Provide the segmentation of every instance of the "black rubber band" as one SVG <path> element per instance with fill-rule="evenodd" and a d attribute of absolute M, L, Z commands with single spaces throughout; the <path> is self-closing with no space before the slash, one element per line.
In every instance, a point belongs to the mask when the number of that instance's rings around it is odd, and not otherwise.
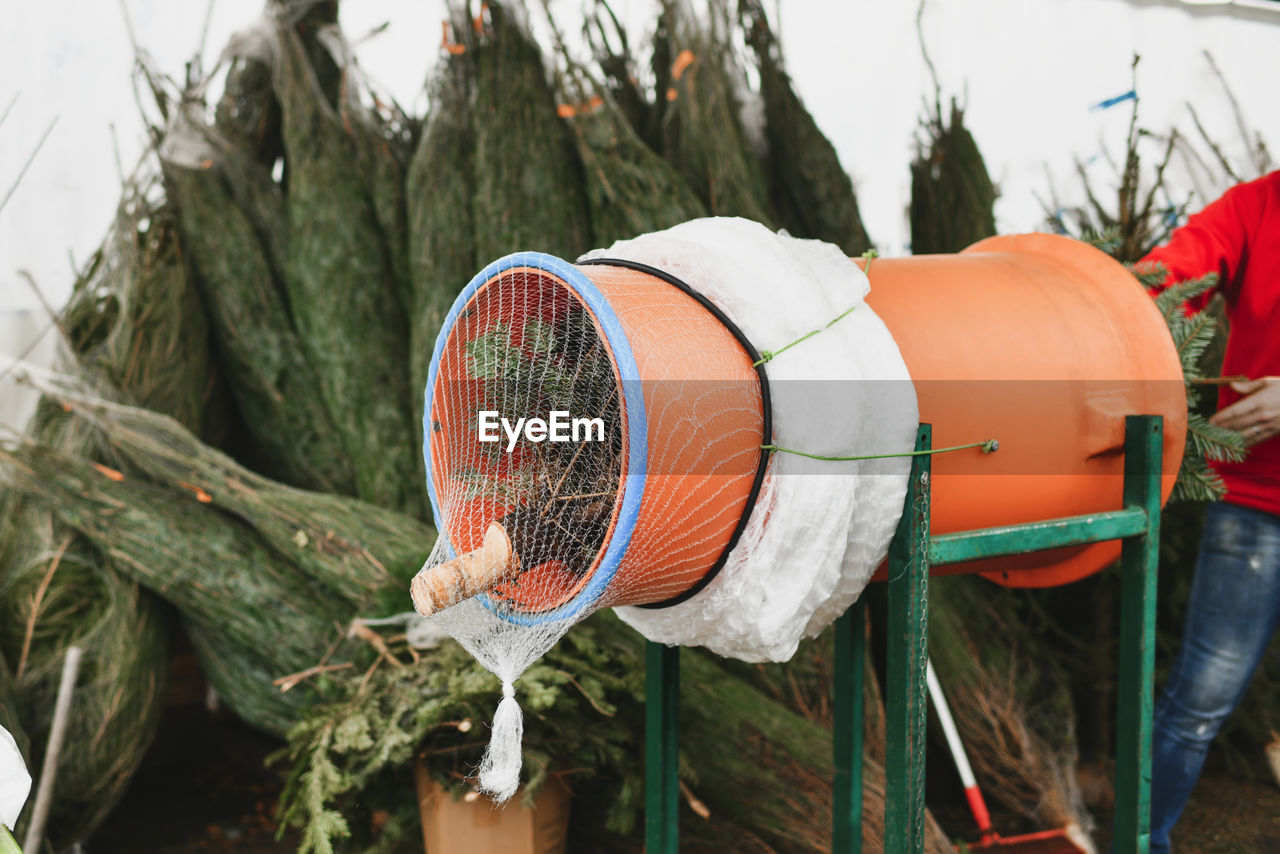
<path fill-rule="evenodd" d="M 711 300 L 679 278 L 663 270 L 638 262 L 622 259 L 597 258 L 576 263 L 583 265 L 620 267 L 647 274 L 668 283 L 696 301 L 717 319 L 734 337 L 750 357 L 760 382 L 762 409 L 762 446 L 772 445 L 772 421 L 770 388 L 763 358 L 742 330 Z M 748 523 L 761 489 L 770 456 L 762 447 L 756 473 L 737 525 L 719 558 L 697 583 L 682 593 L 661 602 L 640 605 L 636 607 L 653 609 L 664 608 L 687 601 L 706 587 L 724 566 L 740 538 Z"/>

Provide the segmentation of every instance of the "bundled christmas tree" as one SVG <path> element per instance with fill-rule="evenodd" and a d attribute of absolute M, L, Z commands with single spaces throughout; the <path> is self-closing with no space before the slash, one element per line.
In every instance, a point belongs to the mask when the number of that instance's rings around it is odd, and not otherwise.
<path fill-rule="evenodd" d="M 794 234 L 835 243 L 850 257 L 860 256 L 873 247 L 861 219 L 851 179 L 844 170 L 831 143 L 821 131 L 796 92 L 791 79 L 784 69 L 780 45 L 770 26 L 760 0 L 739 0 L 739 10 L 746 39 L 757 59 L 764 110 L 764 123 L 770 196 L 783 226 Z"/>
<path fill-rule="evenodd" d="M 935 104 L 934 113 L 923 123 L 924 139 L 917 141 L 917 154 L 911 165 L 911 196 L 910 207 L 911 247 L 914 254 L 957 252 L 981 239 L 995 234 L 994 205 L 997 194 L 975 140 L 963 122 L 963 111 L 952 99 L 949 121 L 944 119 L 940 98 Z"/>
<path fill-rule="evenodd" d="M 11 486 L 0 497 L 0 648 L 10 667 L 21 731 L 30 737 L 28 765 L 39 768 L 67 648 L 76 644 L 85 651 L 66 738 L 79 749 L 62 751 L 57 762 L 58 789 L 50 823 L 55 843 L 66 846 L 97 825 L 120 800 L 152 740 L 159 722 L 168 672 L 169 622 L 161 601 L 129 578 L 119 565 L 48 507 Z M 140 174 L 130 182 L 108 239 L 90 261 L 57 321 L 75 360 L 67 367 L 83 373 L 88 382 L 112 387 L 115 394 L 180 419 L 191 428 L 218 431 L 216 381 L 205 322 L 196 292 L 186 278 L 172 207 L 154 202 L 154 181 Z M 109 449 L 48 396 L 41 399 L 29 430 L 33 441 L 109 473 L 115 461 Z"/>
<path fill-rule="evenodd" d="M 370 624 L 407 607 L 406 580 L 430 550 L 435 532 L 422 523 L 421 393 L 437 329 L 459 291 L 482 263 L 513 249 L 538 249 L 567 255 L 715 211 L 748 214 L 817 238 L 853 204 L 851 185 L 770 50 L 774 109 L 744 118 L 743 107 L 766 102 L 746 86 L 751 61 L 728 2 L 707 19 L 685 5 L 667 8 L 652 63 L 663 79 L 631 87 L 646 117 L 641 123 L 601 61 L 561 62 L 538 47 L 521 3 L 453 4 L 424 123 L 373 94 L 338 27 L 336 2 L 272 2 L 265 17 L 232 38 L 216 75 L 180 91 L 149 70 L 154 175 L 128 194 L 118 224 L 61 318 L 77 359 L 54 378 L 29 376 L 45 395 L 29 434 L 0 452 L 6 511 L 0 537 L 0 583 L 8 615 L 0 641 L 29 750 L 39 750 L 52 708 L 52 679 L 70 642 L 90 647 L 72 730 L 94 749 L 63 756 L 57 844 L 88 834 L 117 800 L 150 742 L 163 697 L 167 629 L 181 624 L 226 706 L 258 729 L 289 736 L 297 784 L 288 798 L 309 846 L 322 850 L 376 803 L 407 817 L 410 763 L 425 750 L 438 780 L 462 788 L 485 739 L 478 722 L 492 686 L 489 676 L 455 646 L 409 647 L 398 628 Z M 752 676 L 702 660 L 694 699 L 717 714 L 690 718 L 688 782 L 711 808 L 710 837 L 760 839 L 760 846 L 800 849 L 826 835 L 830 735 L 789 708 L 789 699 L 751 688 Z M 634 743 L 640 712 L 640 639 L 615 621 L 601 618 L 570 638 L 532 676 L 528 790 L 557 773 L 602 810 L 574 831 L 615 841 L 635 828 L 640 772 Z M 809 219 L 772 212 L 787 156 L 811 146 L 815 153 L 794 176 Z M 768 766 L 742 762 L 762 737 L 778 744 Z M 714 735 L 731 740 L 732 752 L 713 751 Z M 784 796 L 800 780 L 807 799 Z M 930 850 L 948 849 L 935 827 Z M 376 841 L 392 843 L 394 820 Z M 778 138 L 772 159 L 760 143 Z M 731 779 L 750 784 L 749 801 Z"/>

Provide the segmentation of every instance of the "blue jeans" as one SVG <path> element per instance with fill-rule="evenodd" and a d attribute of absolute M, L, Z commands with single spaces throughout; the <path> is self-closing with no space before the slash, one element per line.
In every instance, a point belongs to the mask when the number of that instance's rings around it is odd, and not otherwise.
<path fill-rule="evenodd" d="M 1207 509 L 1180 651 L 1156 705 L 1153 732 L 1150 853 L 1169 852 L 1169 833 L 1182 812 L 1199 775 L 1210 744 L 1243 695 L 1280 621 L 1280 516 L 1218 502 Z"/>

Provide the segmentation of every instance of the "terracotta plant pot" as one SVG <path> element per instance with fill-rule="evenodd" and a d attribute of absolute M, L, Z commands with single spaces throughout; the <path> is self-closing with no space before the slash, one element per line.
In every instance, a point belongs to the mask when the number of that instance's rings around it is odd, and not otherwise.
<path fill-rule="evenodd" d="M 487 798 L 455 799 L 430 777 L 423 759 L 415 760 L 415 778 L 426 854 L 563 854 L 567 845 L 570 793 L 554 778 L 550 778 L 539 792 L 532 807 L 525 806 L 521 791 L 503 806 L 496 806 Z"/>

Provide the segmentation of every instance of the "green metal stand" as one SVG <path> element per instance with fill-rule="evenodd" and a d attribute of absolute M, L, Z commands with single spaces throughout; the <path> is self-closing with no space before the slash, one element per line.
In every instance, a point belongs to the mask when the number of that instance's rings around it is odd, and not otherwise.
<path fill-rule="evenodd" d="M 1145 536 L 1130 536 L 1123 541 L 1121 564 L 1122 573 L 1119 677 L 1117 707 L 1116 811 L 1114 851 L 1118 854 L 1147 854 L 1149 848 L 1154 659 L 1161 482 L 1162 422 L 1157 418 L 1129 418 L 1126 423 L 1124 505 L 1128 508 L 1140 509 L 1149 521 Z"/>
<path fill-rule="evenodd" d="M 645 763 L 646 785 L 646 809 L 645 818 L 646 854 L 675 854 L 678 850 L 678 734 L 679 648 L 646 642 L 646 752 Z"/>
<path fill-rule="evenodd" d="M 862 851 L 860 827 L 863 796 L 863 737 L 864 695 L 862 690 L 866 656 L 866 608 L 864 600 L 859 599 L 835 623 L 835 659 L 845 665 L 835 668 L 833 714 L 835 720 L 847 723 L 834 727 L 833 832 L 833 849 L 858 854 Z"/>
<path fill-rule="evenodd" d="M 927 670 L 929 542 L 931 455 L 912 457 L 906 504 L 889 552 L 886 671 L 889 676 L 886 687 L 885 854 L 906 854 L 923 851 L 925 819 L 924 791 L 927 708 L 926 674 Z M 931 425 L 920 425 L 915 447 L 916 451 L 931 450 Z M 835 667 L 842 670 L 847 664 L 836 659 Z M 839 722 L 861 726 L 861 720 Z"/>
<path fill-rule="evenodd" d="M 889 854 L 918 854 L 924 850 L 924 789 L 929 568 L 935 566 L 1117 539 L 1123 539 L 1120 668 L 1120 692 L 1117 719 L 1116 819 L 1114 845 L 1115 854 L 1148 854 L 1149 840 L 1150 749 L 1153 691 L 1155 604 L 1159 534 L 1162 418 L 1136 415 L 1127 417 L 1122 510 L 930 537 L 930 456 L 913 457 L 905 509 L 888 556 L 889 608 L 887 638 L 885 845 Z M 837 621 L 834 725 L 833 854 L 861 853 L 863 693 L 865 649 L 865 609 L 860 601 Z M 650 854 L 674 854 L 678 848 L 677 796 L 676 697 L 678 689 L 678 651 L 649 643 L 647 663 L 646 756 L 646 851 Z M 915 449 L 931 449 L 931 427 L 921 424 Z"/>

